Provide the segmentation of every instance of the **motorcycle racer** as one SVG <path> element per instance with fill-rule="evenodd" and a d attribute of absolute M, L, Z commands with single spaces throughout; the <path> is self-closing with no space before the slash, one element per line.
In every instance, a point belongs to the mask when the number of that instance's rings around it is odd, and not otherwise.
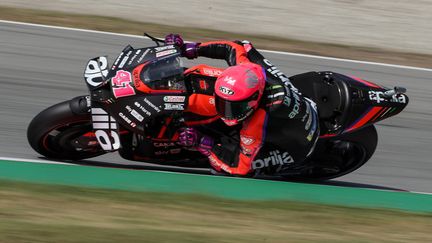
<path fill-rule="evenodd" d="M 211 166 L 217 171 L 235 175 L 250 175 L 254 171 L 273 169 L 280 170 L 286 166 L 295 165 L 303 162 L 312 152 L 319 135 L 318 117 L 315 103 L 309 99 L 301 95 L 292 84 L 287 76 L 280 71 L 270 62 L 266 59 L 248 42 L 215 41 L 202 43 L 184 43 L 182 38 L 174 33 L 165 37 L 166 44 L 173 44 L 181 48 L 183 56 L 190 59 L 204 57 L 226 60 L 229 67 L 222 72 L 218 77 L 215 84 L 215 100 L 216 110 L 226 125 L 238 127 L 238 134 L 234 141 L 222 141 L 221 139 L 204 134 L 192 127 L 187 127 L 180 130 L 179 143 L 186 147 L 193 147 L 209 158 Z"/>

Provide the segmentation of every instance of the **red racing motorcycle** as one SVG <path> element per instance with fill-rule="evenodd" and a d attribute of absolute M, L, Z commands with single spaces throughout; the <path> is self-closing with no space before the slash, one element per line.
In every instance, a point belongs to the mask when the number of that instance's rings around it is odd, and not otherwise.
<path fill-rule="evenodd" d="M 33 149 L 49 159 L 72 161 L 86 159 L 116 151 L 125 159 L 163 165 L 173 165 L 183 167 L 206 168 L 210 166 L 207 159 L 198 152 L 177 145 L 177 129 L 184 126 L 193 126 L 214 137 L 234 140 L 239 137 L 235 130 L 224 125 L 218 117 L 214 105 L 213 90 L 215 80 L 222 70 L 205 65 L 200 65 L 187 69 L 182 66 L 179 49 L 171 45 L 159 45 L 160 40 L 153 38 L 158 45 L 152 47 L 135 49 L 128 45 L 109 68 L 107 57 L 102 56 L 89 60 L 85 70 L 84 77 L 90 94 L 74 98 L 54 105 L 40 112 L 30 123 L 27 132 L 28 141 Z M 408 104 L 408 97 L 404 94 L 406 90 L 400 87 L 390 89 L 356 77 L 326 71 L 322 72 L 308 72 L 290 77 L 291 82 L 298 88 L 301 93 L 316 102 L 319 113 L 320 137 L 312 155 L 302 164 L 285 164 L 283 155 L 274 153 L 270 159 L 263 161 L 253 161 L 258 174 L 316 180 L 324 180 L 339 177 L 357 169 L 366 163 L 375 151 L 378 139 L 375 123 L 400 113 Z M 191 99 L 198 99 L 200 106 L 189 105 Z"/>

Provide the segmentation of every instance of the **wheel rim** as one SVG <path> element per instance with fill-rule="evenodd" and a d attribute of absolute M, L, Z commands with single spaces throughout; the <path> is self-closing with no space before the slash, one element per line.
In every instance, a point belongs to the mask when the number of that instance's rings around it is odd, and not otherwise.
<path fill-rule="evenodd" d="M 55 155 L 61 155 L 58 157 L 67 157 L 73 159 L 80 159 L 92 157 L 100 155 L 104 153 L 98 144 L 96 138 L 88 139 L 87 147 L 83 142 L 87 139 L 83 139 L 85 135 L 92 131 L 92 126 L 90 122 L 86 121 L 76 121 L 76 122 L 65 124 L 60 125 L 54 128 L 44 136 L 42 140 L 42 144 L 45 149 L 51 153 Z"/>

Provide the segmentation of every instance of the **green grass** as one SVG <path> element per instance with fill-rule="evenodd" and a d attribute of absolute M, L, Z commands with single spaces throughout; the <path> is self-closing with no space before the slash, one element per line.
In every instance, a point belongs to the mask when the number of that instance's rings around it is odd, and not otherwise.
<path fill-rule="evenodd" d="M 410 65 L 430 68 L 430 64 L 432 60 L 432 55 L 426 55 L 419 53 L 409 53 L 366 47 L 314 42 L 292 39 L 286 39 L 275 36 L 253 35 L 240 34 L 223 31 L 199 28 L 148 23 L 134 21 L 117 18 L 102 16 L 72 14 L 63 12 L 13 8 L 0 6 L 0 19 L 61 26 L 82 28 L 95 30 L 142 35 L 144 31 L 150 33 L 156 36 L 164 36 L 168 33 L 181 33 L 186 39 L 194 41 L 205 41 L 217 39 L 240 40 L 246 39 L 251 41 L 257 47 L 263 49 L 278 50 L 345 58 L 392 63 L 397 64 Z"/>
<path fill-rule="evenodd" d="M 327 206 L 283 201 L 263 202 L 253 202 L 229 200 L 194 195 L 151 193 L 142 193 L 123 191 L 23 183 L 2 180 L 0 184 L 0 242 L 288 242 L 432 242 L 430 231 L 432 227 L 432 215 L 400 212 L 396 211 Z"/>

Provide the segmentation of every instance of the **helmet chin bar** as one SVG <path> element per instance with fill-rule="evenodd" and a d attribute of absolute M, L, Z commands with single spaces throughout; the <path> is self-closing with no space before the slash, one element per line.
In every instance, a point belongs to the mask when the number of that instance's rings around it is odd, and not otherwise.
<path fill-rule="evenodd" d="M 250 109 L 246 114 L 239 118 L 235 118 L 231 119 L 222 117 L 221 118 L 224 122 L 226 125 L 231 126 L 237 125 L 238 123 L 244 120 L 248 117 L 253 113 L 254 109 Z"/>

